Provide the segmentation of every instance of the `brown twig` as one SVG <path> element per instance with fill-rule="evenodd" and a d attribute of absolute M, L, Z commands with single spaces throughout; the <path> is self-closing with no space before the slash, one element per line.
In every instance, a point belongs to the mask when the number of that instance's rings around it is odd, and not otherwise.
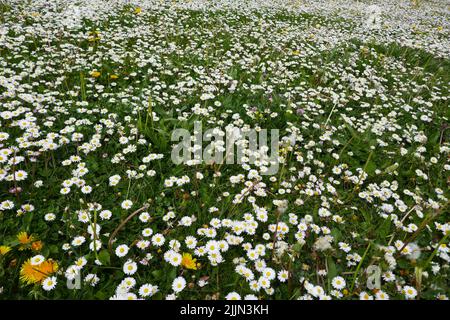
<path fill-rule="evenodd" d="M 400 222 L 403 223 L 403 222 L 410 214 L 416 207 L 416 205 L 414 205 L 406 214 L 401 220 Z M 396 234 L 396 233 L 395 229 L 388 243 L 388 246 L 390 246 Z"/>
<path fill-rule="evenodd" d="M 423 220 L 423 221 L 414 234 L 411 235 L 406 241 L 398 252 L 396 253 L 395 258 L 398 258 L 401 254 L 401 253 L 406 246 L 417 238 L 422 230 L 431 222 L 435 220 L 442 212 L 442 211 L 449 203 L 447 202 L 444 206 L 439 209 L 433 214 L 433 213 L 429 216 Z"/>
<path fill-rule="evenodd" d="M 138 209 L 132 213 L 124 220 L 120 223 L 118 227 L 114 230 L 109 239 L 108 244 L 108 249 L 111 254 L 112 252 L 112 244 L 113 240 L 117 234 L 125 225 L 130 220 L 137 214 L 149 208 L 150 204 L 147 203 L 142 207 Z"/>
<path fill-rule="evenodd" d="M 441 146 L 444 140 L 445 140 L 444 138 L 444 134 L 446 130 L 450 128 L 447 124 L 442 124 L 440 132 L 441 130 L 440 136 L 439 143 Z"/>

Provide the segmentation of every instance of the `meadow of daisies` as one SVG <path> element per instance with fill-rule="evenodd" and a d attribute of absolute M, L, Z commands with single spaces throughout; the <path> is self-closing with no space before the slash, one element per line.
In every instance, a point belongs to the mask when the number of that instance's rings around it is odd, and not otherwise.
<path fill-rule="evenodd" d="M 266 0 L 5 0 L 0 2 L 0 299 L 367 299 L 447 299 L 450 294 L 449 204 L 450 166 L 450 4 L 445 0 L 422 1 Z M 228 130 L 280 129 L 279 171 L 265 176 L 266 161 L 249 162 L 245 154 L 240 165 L 198 162 L 177 165 L 171 161 L 171 132 L 179 127 L 192 131 L 196 121 L 222 135 Z M 238 143 L 249 143 L 244 136 Z"/>

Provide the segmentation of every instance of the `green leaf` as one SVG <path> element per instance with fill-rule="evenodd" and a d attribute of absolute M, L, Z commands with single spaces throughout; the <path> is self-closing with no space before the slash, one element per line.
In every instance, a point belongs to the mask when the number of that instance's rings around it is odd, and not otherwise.
<path fill-rule="evenodd" d="M 295 252 L 299 253 L 301 250 L 303 246 L 301 243 L 298 242 L 294 244 L 293 247 L 292 247 Z"/>
<path fill-rule="evenodd" d="M 332 235 L 336 242 L 341 241 L 339 240 L 343 237 L 342 236 L 341 232 L 337 229 L 336 228 L 331 231 L 331 235 Z"/>
<path fill-rule="evenodd" d="M 154 276 L 156 280 L 159 280 L 162 276 L 162 270 L 155 270 L 151 272 L 153 276 Z"/>
<path fill-rule="evenodd" d="M 327 257 L 328 271 L 328 277 L 330 281 L 335 277 L 337 276 L 337 269 L 333 259 L 333 257 L 329 256 Z"/>
<path fill-rule="evenodd" d="M 50 252 L 53 253 L 58 253 L 59 251 L 59 249 L 57 245 L 50 245 L 49 248 Z"/>
<path fill-rule="evenodd" d="M 44 247 L 41 251 L 41 253 L 44 257 L 48 257 L 50 253 L 50 251 L 48 247 Z"/>
<path fill-rule="evenodd" d="M 100 291 L 98 291 L 95 295 L 95 297 L 101 300 L 103 300 L 107 298 L 106 294 L 104 292 Z"/>
<path fill-rule="evenodd" d="M 158 292 L 152 296 L 152 300 L 162 300 L 163 298 L 163 296 L 161 292 Z"/>
<path fill-rule="evenodd" d="M 106 249 L 102 249 L 104 250 L 101 250 L 98 256 L 99 261 L 104 265 L 106 266 L 110 265 L 110 256 L 109 252 Z"/>
<path fill-rule="evenodd" d="M 386 219 L 377 230 L 377 232 L 381 241 L 388 235 L 390 228 L 391 225 L 390 220 Z"/>

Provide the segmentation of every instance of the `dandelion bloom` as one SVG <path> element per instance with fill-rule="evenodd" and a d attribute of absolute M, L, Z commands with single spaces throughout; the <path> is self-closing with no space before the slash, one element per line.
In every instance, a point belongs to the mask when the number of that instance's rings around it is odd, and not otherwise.
<path fill-rule="evenodd" d="M 182 266 L 186 268 L 187 269 L 197 270 L 197 268 L 196 259 L 193 259 L 191 254 L 187 253 L 183 253 L 182 258 L 182 263 L 181 261 Z"/>
<path fill-rule="evenodd" d="M 17 240 L 18 238 L 19 242 L 21 245 L 19 248 L 19 250 L 24 250 L 27 248 L 27 244 L 28 245 L 34 241 L 34 237 L 32 235 L 28 235 L 27 232 L 20 232 L 17 236 Z"/>
<path fill-rule="evenodd" d="M 31 249 L 34 251 L 39 251 L 43 248 L 43 244 L 42 241 L 38 240 L 38 241 L 33 242 L 31 246 Z"/>
<path fill-rule="evenodd" d="M 20 279 L 24 282 L 28 284 L 33 284 L 40 283 L 58 270 L 58 264 L 52 260 L 48 260 L 44 261 L 38 265 L 33 265 L 31 259 L 26 260 L 21 267 L 20 274 Z"/>
<path fill-rule="evenodd" d="M 0 255 L 6 255 L 10 250 L 11 252 L 11 247 L 7 246 L 0 246 Z"/>
<path fill-rule="evenodd" d="M 96 78 L 100 77 L 101 73 L 98 71 L 93 71 L 89 74 L 93 77 Z"/>

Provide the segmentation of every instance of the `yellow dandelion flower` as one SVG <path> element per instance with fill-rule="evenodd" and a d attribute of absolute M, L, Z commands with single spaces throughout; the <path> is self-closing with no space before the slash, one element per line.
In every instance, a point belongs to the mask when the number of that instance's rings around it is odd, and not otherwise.
<path fill-rule="evenodd" d="M 136 7 L 134 11 L 135 14 L 140 14 L 142 12 L 142 8 L 138 7 Z"/>
<path fill-rule="evenodd" d="M 11 252 L 11 247 L 7 246 L 0 246 L 0 255 L 6 255 L 10 250 Z"/>
<path fill-rule="evenodd" d="M 43 244 L 42 241 L 38 240 L 38 241 L 33 242 L 31 246 L 31 249 L 34 251 L 39 251 L 43 248 Z"/>
<path fill-rule="evenodd" d="M 35 238 L 31 235 L 28 235 L 27 232 L 20 232 L 17 236 L 17 238 L 21 244 L 27 244 L 31 243 L 34 239 Z"/>
<path fill-rule="evenodd" d="M 187 253 L 183 253 L 182 258 L 182 266 L 186 268 L 187 269 L 197 270 L 197 268 L 196 259 L 193 259 L 191 254 Z"/>
<path fill-rule="evenodd" d="M 118 75 L 114 74 L 111 74 L 110 77 L 110 79 L 114 79 L 112 80 L 118 79 Z"/>
<path fill-rule="evenodd" d="M 49 276 L 54 273 L 58 270 L 58 265 L 55 261 L 51 260 L 47 260 L 38 265 L 32 265 L 31 262 L 31 258 L 26 261 L 23 264 L 20 271 L 20 280 L 28 284 L 33 284 L 40 283 L 44 280 Z"/>
<path fill-rule="evenodd" d="M 98 71 L 93 71 L 89 74 L 93 77 L 96 78 L 100 77 L 101 73 Z"/>
<path fill-rule="evenodd" d="M 33 242 L 35 239 L 33 235 L 28 235 L 27 232 L 20 232 L 17 236 L 17 238 L 20 244 L 19 250 L 23 250 L 27 249 L 29 244 Z"/>

